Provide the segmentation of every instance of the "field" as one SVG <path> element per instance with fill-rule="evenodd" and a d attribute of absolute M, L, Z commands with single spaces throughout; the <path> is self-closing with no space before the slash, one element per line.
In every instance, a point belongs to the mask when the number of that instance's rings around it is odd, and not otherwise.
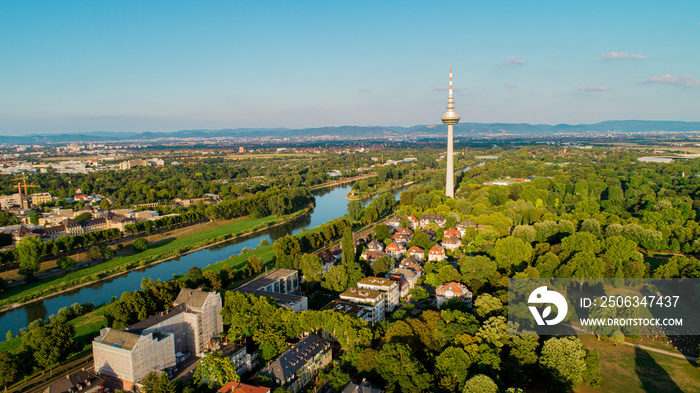
<path fill-rule="evenodd" d="M 607 392 L 634 393 L 663 393 L 700 392 L 700 372 L 689 361 L 654 352 L 646 351 L 625 345 L 614 347 L 609 340 L 597 341 L 594 336 L 579 336 L 586 347 L 598 349 L 602 362 L 601 370 L 603 377 L 603 381 L 599 390 L 584 386 L 579 387 L 575 392 L 582 393 Z M 650 343 L 642 341 L 642 346 Z"/>

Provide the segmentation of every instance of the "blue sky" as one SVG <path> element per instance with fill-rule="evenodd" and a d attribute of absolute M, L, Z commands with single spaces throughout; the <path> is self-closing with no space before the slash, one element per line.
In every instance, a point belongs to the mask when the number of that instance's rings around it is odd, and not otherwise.
<path fill-rule="evenodd" d="M 700 2 L 695 0 L 663 3 L 656 1 L 457 1 L 453 2 L 399 1 L 207 1 L 197 2 L 10 1 L 0 0 L 0 135 L 82 131 L 164 131 L 250 127 L 308 127 L 350 125 L 408 125 L 437 123 L 444 111 L 449 67 L 453 67 L 457 111 L 465 122 L 591 123 L 605 120 L 630 119 L 700 121 Z"/>

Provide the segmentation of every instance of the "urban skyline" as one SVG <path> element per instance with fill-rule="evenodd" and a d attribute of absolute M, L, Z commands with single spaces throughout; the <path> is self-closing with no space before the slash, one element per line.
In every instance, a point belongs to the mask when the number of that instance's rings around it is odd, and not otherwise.
<path fill-rule="evenodd" d="M 108 131 L 165 131 L 251 127 L 313 127 L 351 125 L 407 125 L 436 123 L 434 113 L 443 106 L 443 69 L 451 66 L 461 75 L 454 93 L 466 109 L 462 120 L 475 122 L 584 123 L 622 119 L 696 121 L 700 84 L 700 54 L 691 49 L 700 37 L 699 3 L 685 0 L 660 9 L 656 4 L 588 2 L 584 4 L 443 3 L 432 5 L 415 2 L 289 4 L 281 2 L 237 3 L 214 2 L 205 7 L 179 2 L 146 5 L 134 2 L 119 5 L 73 2 L 57 4 L 43 1 L 6 4 L 0 17 L 4 58 L 0 63 L 0 135 L 38 133 Z M 449 14 L 449 40 L 445 40 L 444 19 Z"/>

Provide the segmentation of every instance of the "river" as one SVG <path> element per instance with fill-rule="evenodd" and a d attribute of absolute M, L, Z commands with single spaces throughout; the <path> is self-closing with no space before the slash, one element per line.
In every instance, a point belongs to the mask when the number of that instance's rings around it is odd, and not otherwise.
<path fill-rule="evenodd" d="M 190 267 L 195 266 L 202 268 L 226 259 L 233 255 L 237 255 L 244 247 L 256 248 L 264 238 L 271 242 L 288 234 L 295 234 L 305 229 L 315 227 L 345 214 L 347 203 L 346 196 L 352 185 L 333 187 L 311 191 L 316 200 L 316 205 L 312 213 L 285 224 L 256 234 L 241 238 L 149 267 L 143 268 L 115 278 L 84 287 L 44 300 L 35 302 L 0 314 L 0 333 L 10 330 L 15 333 L 36 319 L 46 319 L 49 315 L 56 314 L 59 309 L 77 303 L 93 302 L 98 305 L 111 301 L 114 296 L 119 297 L 123 292 L 140 289 L 141 281 L 144 277 L 165 281 L 171 279 L 173 275 L 186 273 Z M 402 188 L 394 192 L 398 200 L 398 194 L 406 188 Z"/>

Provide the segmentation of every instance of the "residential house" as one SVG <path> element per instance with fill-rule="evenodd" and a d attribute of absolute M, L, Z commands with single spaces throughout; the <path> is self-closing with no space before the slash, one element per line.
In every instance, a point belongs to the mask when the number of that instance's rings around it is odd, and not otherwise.
<path fill-rule="evenodd" d="M 403 298 L 409 295 L 410 287 L 409 283 L 406 279 L 399 275 L 386 274 L 386 278 L 390 280 L 394 281 L 398 284 L 399 290 L 399 294 L 400 298 Z"/>
<path fill-rule="evenodd" d="M 421 247 L 413 246 L 407 250 L 410 256 L 415 258 L 422 262 L 424 258 L 424 251 Z"/>
<path fill-rule="evenodd" d="M 258 375 L 268 377 L 272 379 L 274 383 L 283 387 L 292 393 L 297 393 L 301 390 L 318 375 L 323 368 L 331 362 L 332 358 L 330 343 L 319 336 L 314 334 L 308 334 L 303 339 L 286 351 L 258 373 Z"/>
<path fill-rule="evenodd" d="M 437 223 L 436 224 L 441 227 L 444 227 L 446 220 L 444 216 L 440 215 L 436 215 L 424 214 L 420 219 L 420 226 L 423 227 L 427 225 L 431 222 Z"/>
<path fill-rule="evenodd" d="M 429 252 L 428 261 L 433 262 L 438 261 L 442 261 L 446 259 L 446 253 L 444 248 L 437 244 L 429 250 Z"/>
<path fill-rule="evenodd" d="M 300 289 L 299 270 L 289 269 L 275 269 L 236 288 L 236 291 L 270 297 L 276 300 L 278 305 L 289 308 L 296 312 L 308 310 L 308 298 L 304 296 L 299 295 Z"/>
<path fill-rule="evenodd" d="M 448 282 L 436 288 L 436 292 L 437 306 L 440 307 L 444 303 L 452 299 L 461 299 L 468 307 L 472 307 L 472 299 L 473 295 L 471 291 L 464 285 L 459 283 L 453 282 Z"/>
<path fill-rule="evenodd" d="M 419 225 L 419 220 L 414 216 L 408 216 L 407 219 L 411 224 L 412 228 L 415 230 L 417 230 L 420 224 Z"/>
<path fill-rule="evenodd" d="M 367 251 L 384 251 L 384 244 L 376 240 L 373 240 L 368 243 L 367 243 L 366 247 Z"/>
<path fill-rule="evenodd" d="M 460 232 L 460 231 L 455 228 L 452 228 L 445 231 L 444 232 L 444 237 L 452 236 L 453 237 L 461 238 L 462 236 Z"/>
<path fill-rule="evenodd" d="M 396 268 L 387 273 L 387 277 L 394 276 L 399 276 L 405 279 L 408 284 L 410 290 L 416 287 L 418 279 L 421 276 L 415 271 L 410 269 L 404 268 Z"/>
<path fill-rule="evenodd" d="M 395 307 L 397 307 L 399 303 L 398 285 L 394 282 L 385 278 L 377 277 L 366 277 L 357 283 L 358 288 L 379 291 L 385 293 L 387 301 L 387 308 L 389 312 L 393 311 Z"/>
<path fill-rule="evenodd" d="M 400 243 L 405 246 L 411 240 L 411 236 L 407 235 L 408 234 L 398 233 L 398 232 L 393 235 L 392 235 L 391 239 L 395 242 Z"/>
<path fill-rule="evenodd" d="M 360 256 L 361 259 L 370 262 L 372 262 L 380 258 L 381 258 L 387 254 L 381 251 L 370 251 L 368 250 L 363 252 Z"/>
<path fill-rule="evenodd" d="M 461 245 L 462 244 L 460 238 L 452 236 L 446 236 L 448 237 L 444 237 L 442 242 L 441 243 L 444 248 L 448 250 L 453 251 L 457 250 Z"/>
<path fill-rule="evenodd" d="M 386 224 L 392 231 L 392 232 L 396 230 L 396 229 L 400 227 L 400 220 L 398 217 L 394 217 L 386 222 Z"/>
<path fill-rule="evenodd" d="M 228 343 L 218 352 L 222 355 L 230 358 L 235 368 L 238 375 L 243 375 L 244 373 L 252 371 L 257 365 L 258 354 L 256 350 L 252 354 L 247 352 L 247 346 L 234 343 Z"/>
<path fill-rule="evenodd" d="M 351 381 L 342 391 L 341 393 L 384 393 L 384 390 L 379 389 L 375 386 L 364 379 L 360 384 L 355 383 Z"/>
<path fill-rule="evenodd" d="M 394 232 L 396 233 L 406 235 L 410 238 L 413 234 L 414 232 L 412 229 L 408 228 L 399 228 Z"/>
<path fill-rule="evenodd" d="M 409 269 L 417 273 L 419 277 L 423 275 L 424 271 L 424 269 L 420 262 L 415 259 L 416 258 L 411 256 L 405 259 L 399 264 L 399 268 L 408 269 Z"/>
<path fill-rule="evenodd" d="M 384 319 L 386 308 L 386 303 L 387 303 L 385 294 L 379 291 L 359 288 L 351 288 L 340 294 L 340 299 L 353 303 L 365 305 L 372 312 L 367 315 L 367 321 L 370 323 L 380 322 Z"/>
<path fill-rule="evenodd" d="M 406 251 L 405 246 L 401 243 L 394 242 L 392 243 L 386 247 L 386 253 L 393 257 L 395 259 L 400 259 Z"/>
<path fill-rule="evenodd" d="M 366 307 L 361 304 L 338 300 L 333 300 L 319 310 L 321 311 L 330 310 L 347 314 L 358 318 L 370 323 L 372 322 L 372 311 L 371 307 Z M 326 340 L 335 341 L 333 334 L 335 332 L 328 332 L 327 335 L 325 331 L 323 335 Z"/>
<path fill-rule="evenodd" d="M 471 220 L 467 219 L 465 220 L 464 220 L 458 224 L 457 224 L 456 228 L 460 233 L 462 237 L 466 236 L 466 232 L 468 228 L 473 228 L 477 229 L 477 224 Z"/>

